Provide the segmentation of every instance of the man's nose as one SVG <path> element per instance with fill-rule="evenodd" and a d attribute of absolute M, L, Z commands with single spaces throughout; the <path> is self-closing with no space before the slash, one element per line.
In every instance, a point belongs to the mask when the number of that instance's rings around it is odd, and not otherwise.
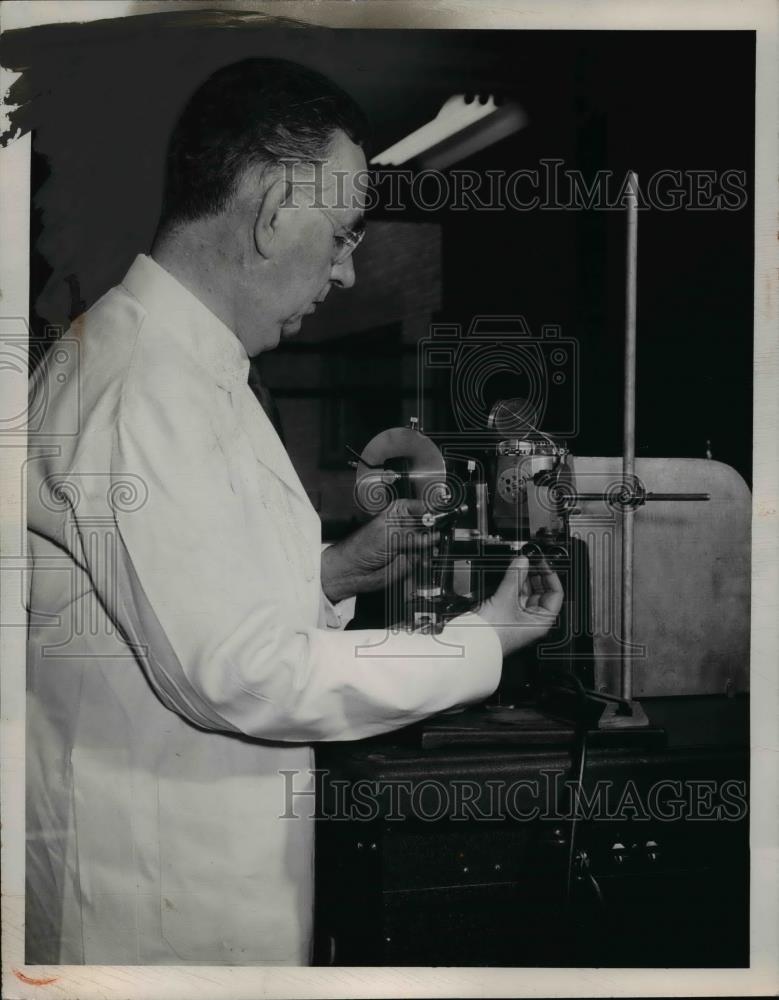
<path fill-rule="evenodd" d="M 331 272 L 333 283 L 344 289 L 349 289 L 355 284 L 356 276 L 353 260 L 350 255 L 345 261 L 334 265 Z"/>

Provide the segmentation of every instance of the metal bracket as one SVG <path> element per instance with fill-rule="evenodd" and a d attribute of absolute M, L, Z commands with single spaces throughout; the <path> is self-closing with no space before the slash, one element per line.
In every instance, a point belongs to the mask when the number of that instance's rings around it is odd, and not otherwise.
<path fill-rule="evenodd" d="M 608 700 L 604 706 L 604 710 L 598 721 L 597 728 L 601 730 L 635 728 L 645 727 L 649 725 L 649 720 L 640 703 L 633 700 L 627 701 L 619 700 Z"/>

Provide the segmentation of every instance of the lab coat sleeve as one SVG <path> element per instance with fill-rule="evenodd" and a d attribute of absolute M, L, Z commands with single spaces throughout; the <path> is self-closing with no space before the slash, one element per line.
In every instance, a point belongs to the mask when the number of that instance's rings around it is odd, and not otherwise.
<path fill-rule="evenodd" d="M 320 626 L 335 629 L 343 629 L 354 618 L 356 607 L 356 596 L 346 598 L 333 604 L 322 590 L 320 605 Z M 323 543 L 321 547 L 322 554 L 332 543 Z"/>
<path fill-rule="evenodd" d="M 213 420 L 213 398 L 186 396 L 159 398 L 151 386 L 140 392 L 127 391 L 117 414 L 112 451 L 112 478 L 119 479 L 126 473 L 144 479 L 148 496 L 141 508 L 114 514 L 135 591 L 116 612 L 128 636 L 149 650 L 140 662 L 167 705 L 198 725 L 272 740 L 305 742 L 362 738 L 408 724 L 432 713 L 487 697 L 498 685 L 502 660 L 500 643 L 494 629 L 473 613 L 450 623 L 439 636 L 379 631 L 341 631 L 313 626 L 279 597 L 278 583 L 267 569 L 281 524 L 258 499 L 256 517 L 267 519 L 267 552 L 261 543 L 247 547 L 241 482 L 236 484 Z"/>
<path fill-rule="evenodd" d="M 321 596 L 320 615 L 320 626 L 328 628 L 342 630 L 354 618 L 356 603 L 356 597 L 346 598 L 336 604 L 332 603 L 322 590 Z"/>

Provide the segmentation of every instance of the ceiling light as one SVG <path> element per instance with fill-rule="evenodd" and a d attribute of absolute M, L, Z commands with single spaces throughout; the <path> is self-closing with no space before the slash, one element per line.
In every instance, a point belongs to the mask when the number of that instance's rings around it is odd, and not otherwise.
<path fill-rule="evenodd" d="M 422 126 L 371 159 L 371 164 L 377 166 L 398 166 L 411 160 L 419 161 L 419 165 L 431 169 L 441 169 L 477 152 L 524 127 L 527 123 L 527 116 L 519 106 L 512 102 L 497 104 L 493 95 L 471 98 L 459 94 L 448 99 L 433 120 Z"/>

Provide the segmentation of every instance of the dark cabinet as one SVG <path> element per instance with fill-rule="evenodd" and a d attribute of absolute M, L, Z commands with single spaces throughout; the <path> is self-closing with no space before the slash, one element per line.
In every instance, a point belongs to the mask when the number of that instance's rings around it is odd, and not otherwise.
<path fill-rule="evenodd" d="M 317 963 L 341 965 L 725 967 L 748 966 L 749 843 L 747 806 L 748 750 L 734 746 L 603 748 L 590 750 L 575 824 L 572 820 L 571 752 L 565 749 L 501 747 L 419 749 L 395 742 L 323 747 L 317 765 L 325 769 L 317 834 Z M 358 793 L 353 802 L 344 788 Z"/>

